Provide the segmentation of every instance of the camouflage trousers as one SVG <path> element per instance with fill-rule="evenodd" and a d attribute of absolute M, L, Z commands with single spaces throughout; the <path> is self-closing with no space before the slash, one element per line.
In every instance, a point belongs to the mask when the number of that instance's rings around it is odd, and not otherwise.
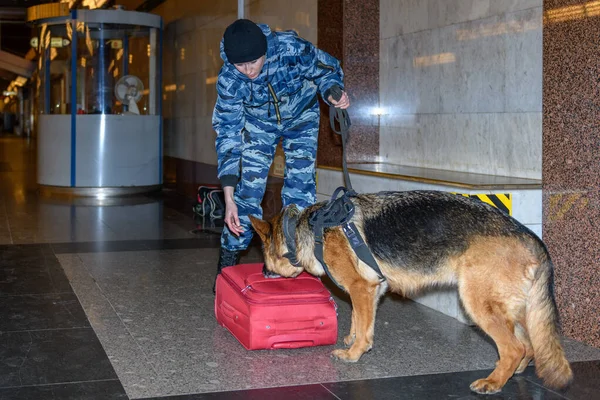
<path fill-rule="evenodd" d="M 249 219 L 250 215 L 261 218 L 263 214 L 261 203 L 266 189 L 267 177 L 279 140 L 283 138 L 282 144 L 285 156 L 284 182 L 281 194 L 283 207 L 294 203 L 301 209 L 313 204 L 316 200 L 315 163 L 319 126 L 319 108 L 318 103 L 301 114 L 299 118 L 280 124 L 273 124 L 247 118 L 243 135 L 243 147 L 241 161 L 240 179 L 234 191 L 234 199 L 237 206 L 240 223 L 244 230 L 240 236 L 236 236 L 230 232 L 225 224 L 221 238 L 221 247 L 230 251 L 243 250 L 247 248 L 253 236 L 253 230 Z"/>

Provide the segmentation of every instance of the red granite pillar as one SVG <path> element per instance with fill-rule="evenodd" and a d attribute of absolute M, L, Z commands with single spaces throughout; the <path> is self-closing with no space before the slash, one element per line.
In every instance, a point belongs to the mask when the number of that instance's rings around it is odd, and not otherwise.
<path fill-rule="evenodd" d="M 544 0 L 543 61 L 543 234 L 555 265 L 555 294 L 561 318 L 563 333 L 569 337 L 600 348 L 600 97 L 600 64 L 598 60 L 598 39 L 600 32 L 600 16 L 587 10 L 589 2 L 566 0 Z"/>
<path fill-rule="evenodd" d="M 345 86 L 351 97 L 352 104 L 349 112 L 353 124 L 351 128 L 348 149 L 348 162 L 363 162 L 376 161 L 379 154 L 379 123 L 377 117 L 373 115 L 373 110 L 379 104 L 379 0 L 318 0 L 318 47 L 341 60 L 345 75 Z M 341 141 L 329 127 L 328 108 L 322 104 L 321 109 L 321 126 L 319 135 L 318 165 L 341 167 Z"/>

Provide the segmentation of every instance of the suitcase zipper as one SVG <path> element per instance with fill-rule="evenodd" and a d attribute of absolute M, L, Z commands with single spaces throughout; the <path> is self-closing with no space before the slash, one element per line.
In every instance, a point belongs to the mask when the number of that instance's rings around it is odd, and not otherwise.
<path fill-rule="evenodd" d="M 258 302 L 250 299 L 246 296 L 247 301 L 252 304 L 259 305 L 278 305 L 299 303 L 299 300 L 282 300 L 267 302 Z M 333 300 L 331 296 L 329 299 L 321 299 L 305 300 L 300 303 L 304 304 L 310 304 L 325 303 L 330 302 Z M 248 285 L 244 288 L 240 292 L 245 295 L 248 290 L 252 290 L 256 293 L 262 293 L 252 289 L 252 285 Z M 337 311 L 337 304 L 333 303 Z M 296 293 L 303 293 L 303 292 L 298 292 Z M 305 294 L 310 292 L 304 292 Z"/>
<path fill-rule="evenodd" d="M 243 290 L 242 288 L 242 293 L 244 293 L 248 290 L 251 289 L 255 292 L 258 293 L 269 294 L 269 292 L 260 291 L 251 285 L 253 284 L 248 284 Z M 322 286 L 320 291 L 300 291 L 294 293 L 301 294 L 320 293 L 326 290 L 326 288 Z"/>
<path fill-rule="evenodd" d="M 298 300 L 285 300 L 269 302 L 257 302 L 250 299 L 246 297 L 247 301 L 252 304 L 259 305 L 274 305 L 289 304 L 298 303 Z M 241 288 L 231 279 L 227 275 L 223 274 L 222 275 L 229 284 L 238 290 L 241 294 L 245 295 L 248 290 L 252 289 L 251 285 Z M 327 299 L 320 299 L 309 301 L 304 301 L 303 304 L 318 303 L 332 303 L 337 313 L 337 305 L 331 296 Z"/>
<path fill-rule="evenodd" d="M 337 314 L 338 309 L 338 306 L 336 302 L 335 301 L 331 295 L 329 298 L 329 302 L 333 305 L 336 312 L 336 316 L 338 313 Z"/>
<path fill-rule="evenodd" d="M 250 284 L 251 285 L 247 285 L 243 290 L 242 288 L 242 293 L 243 293 L 248 290 L 252 289 L 255 293 L 258 293 L 269 294 L 269 292 L 260 291 L 256 289 Z M 294 293 L 299 294 L 308 294 L 313 293 L 317 294 L 318 293 L 322 293 L 325 289 L 324 287 L 322 290 L 318 291 L 299 291 Z"/>

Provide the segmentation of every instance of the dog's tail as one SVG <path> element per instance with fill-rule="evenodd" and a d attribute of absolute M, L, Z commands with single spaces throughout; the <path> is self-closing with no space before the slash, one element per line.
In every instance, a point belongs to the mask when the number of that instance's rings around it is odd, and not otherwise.
<path fill-rule="evenodd" d="M 533 285 L 530 290 L 529 297 L 526 307 L 526 322 L 529 335 L 534 351 L 534 357 L 537 374 L 549 387 L 559 389 L 566 387 L 572 380 L 573 374 L 569 363 L 566 359 L 560 340 L 557 327 L 558 321 L 558 315 L 553 293 L 553 264 L 543 243 L 537 258 L 542 262 L 535 273 Z"/>

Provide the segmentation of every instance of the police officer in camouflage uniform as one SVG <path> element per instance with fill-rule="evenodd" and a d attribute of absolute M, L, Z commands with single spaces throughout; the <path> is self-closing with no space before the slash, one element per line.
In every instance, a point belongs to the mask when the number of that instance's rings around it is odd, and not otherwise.
<path fill-rule="evenodd" d="M 282 199 L 283 207 L 294 203 L 301 209 L 316 202 L 315 163 L 319 125 L 319 108 L 317 92 L 331 105 L 346 109 L 350 104 L 347 94 L 343 92 L 342 98 L 337 102 L 330 97 L 329 90 L 336 85 L 343 89 L 343 73 L 338 60 L 301 38 L 294 31 L 274 32 L 267 26 L 241 18 L 228 27 L 221 42 L 221 56 L 224 61 L 217 80 L 217 100 L 213 115 L 213 126 L 217 134 L 216 145 L 218 160 L 218 176 L 224 189 L 226 205 L 225 220 L 226 225 L 221 236 L 221 246 L 217 274 L 225 267 L 238 264 L 240 251 L 247 248 L 253 236 L 249 216 L 262 217 L 261 203 L 266 187 L 267 177 L 278 142 L 282 137 L 285 156 L 285 171 Z"/>

